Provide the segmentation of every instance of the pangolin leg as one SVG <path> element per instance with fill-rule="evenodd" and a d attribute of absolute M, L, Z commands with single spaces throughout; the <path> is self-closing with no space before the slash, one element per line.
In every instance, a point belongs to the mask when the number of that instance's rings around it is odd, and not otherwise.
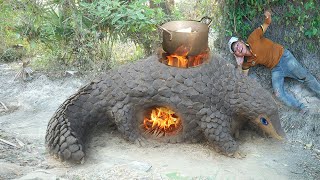
<path fill-rule="evenodd" d="M 202 119 L 205 121 L 201 121 L 201 128 L 203 129 L 205 137 L 207 138 L 210 143 L 214 144 L 218 151 L 229 156 L 234 154 L 238 149 L 238 145 L 234 139 L 231 135 L 230 128 L 230 118 L 226 118 L 222 119 L 215 117 L 213 118 L 207 117 Z"/>

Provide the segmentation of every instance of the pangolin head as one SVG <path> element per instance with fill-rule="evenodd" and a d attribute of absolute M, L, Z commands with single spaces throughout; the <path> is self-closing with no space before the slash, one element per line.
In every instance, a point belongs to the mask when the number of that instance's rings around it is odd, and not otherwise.
<path fill-rule="evenodd" d="M 278 139 L 278 140 L 282 140 L 285 139 L 285 133 L 282 127 L 281 128 L 280 119 L 278 114 L 277 112 L 274 114 L 270 115 L 262 114 L 258 115 L 254 120 L 253 118 L 253 123 L 256 125 L 266 133 L 272 137 Z"/>
<path fill-rule="evenodd" d="M 281 125 L 280 120 L 279 110 L 275 100 L 271 94 L 270 92 L 258 85 L 257 84 L 255 88 L 249 88 L 247 94 L 250 97 L 246 103 L 245 107 L 246 106 L 244 110 L 247 111 L 247 118 L 253 123 L 257 126 L 263 131 L 272 137 L 281 140 L 285 139 L 285 133 Z"/>

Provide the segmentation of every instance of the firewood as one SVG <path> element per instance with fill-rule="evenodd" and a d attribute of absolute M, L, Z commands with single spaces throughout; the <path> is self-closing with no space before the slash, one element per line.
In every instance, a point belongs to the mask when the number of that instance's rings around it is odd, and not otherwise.
<path fill-rule="evenodd" d="M 6 140 L 0 138 L 0 141 L 4 143 L 17 148 L 18 146 Z"/>

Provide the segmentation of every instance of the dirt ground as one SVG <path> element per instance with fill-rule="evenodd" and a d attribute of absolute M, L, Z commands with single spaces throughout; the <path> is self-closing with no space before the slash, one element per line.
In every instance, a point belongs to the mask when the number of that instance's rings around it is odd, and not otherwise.
<path fill-rule="evenodd" d="M 17 72 L 17 64 L 0 64 L 0 175 L 0 179 L 142 179 L 176 179 L 180 180 L 191 179 L 286 179 L 294 180 L 309 179 L 319 179 L 320 175 L 320 124 L 319 100 L 314 98 L 297 85 L 293 92 L 299 91 L 312 107 L 311 115 L 303 117 L 292 110 L 281 107 L 281 114 L 288 137 L 287 141 L 281 142 L 265 137 L 253 131 L 247 130 L 242 131 L 238 140 L 240 144 L 240 152 L 247 156 L 241 159 L 226 157 L 217 153 L 207 143 L 191 144 L 168 144 L 152 142 L 147 142 L 142 146 L 125 141 L 114 129 L 102 126 L 92 130 L 87 147 L 87 155 L 84 164 L 71 164 L 59 161 L 50 156 L 46 151 L 44 141 L 47 124 L 56 109 L 66 98 L 74 93 L 83 85 L 90 80 L 90 77 L 73 76 L 56 78 L 43 74 L 35 73 L 32 80 L 25 82 L 21 80 L 14 81 L 14 77 Z"/>

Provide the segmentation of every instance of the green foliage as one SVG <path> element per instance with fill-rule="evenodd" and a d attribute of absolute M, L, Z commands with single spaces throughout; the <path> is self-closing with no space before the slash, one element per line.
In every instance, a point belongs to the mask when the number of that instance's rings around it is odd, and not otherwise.
<path fill-rule="evenodd" d="M 302 2 L 294 4 L 289 5 L 288 11 L 285 14 L 286 24 L 290 24 L 291 21 L 295 22 L 295 25 L 300 27 L 300 32 L 302 32 L 306 37 L 311 38 L 315 38 L 319 39 L 320 35 L 320 10 L 319 6 L 315 5 L 315 2 L 312 0 L 310 0 L 304 3 Z"/>
<path fill-rule="evenodd" d="M 318 6 L 315 0 L 297 1 L 299 0 L 241 0 L 226 0 L 225 3 L 220 5 L 224 7 L 222 15 L 224 17 L 222 23 L 224 28 L 220 28 L 219 32 L 225 36 L 230 36 L 235 35 L 246 39 L 253 29 L 260 25 L 254 22 L 258 17 L 261 24 L 264 11 L 271 8 L 272 14 L 273 24 L 281 25 L 285 25 L 288 27 L 293 27 L 292 31 L 295 31 L 296 35 L 293 39 L 285 36 L 285 41 L 292 43 L 297 40 L 303 40 L 314 41 L 320 44 L 320 6 Z M 311 45 L 309 49 L 316 49 L 314 45 Z M 273 11 L 275 9 L 281 9 L 278 11 Z"/>
<path fill-rule="evenodd" d="M 11 62 L 19 60 L 26 54 L 25 50 L 22 48 L 17 48 L 12 47 L 5 49 L 2 53 L 0 57 L 1 60 L 5 62 Z"/>
<path fill-rule="evenodd" d="M 251 1 L 243 0 L 236 1 L 232 0 L 227 0 L 226 5 L 224 9 L 224 12 L 227 18 L 226 18 L 224 22 L 225 29 L 225 33 L 228 37 L 234 34 L 241 37 L 246 37 L 248 33 L 248 32 L 252 31 L 252 28 L 255 28 L 253 22 L 252 24 L 252 19 L 253 19 L 260 14 L 262 14 L 265 8 L 263 8 L 268 6 L 267 2 L 269 1 L 261 0 L 255 0 L 257 1 L 249 0 Z"/>
<path fill-rule="evenodd" d="M 167 20 L 167 17 L 160 8 L 156 8 L 152 9 L 147 6 L 147 0 L 138 0 L 129 2 L 127 1 L 119 1 L 99 0 L 92 3 L 86 3 L 84 2 L 80 3 L 80 10 L 84 13 L 83 21 L 86 26 L 90 27 L 96 31 L 111 34 L 115 37 L 121 38 L 121 40 L 125 40 L 130 39 L 137 43 L 142 44 L 146 49 L 150 48 L 151 42 L 155 40 L 156 36 L 155 33 L 157 29 L 157 25 L 161 24 Z M 161 1 L 157 2 L 160 3 Z"/>
<path fill-rule="evenodd" d="M 123 2 L 121 1 L 99 0 L 92 3 L 86 3 L 84 2 L 80 3 L 80 10 L 87 13 L 84 16 L 87 25 L 93 27 L 93 28 L 104 29 L 114 32 L 121 32 L 125 33 L 127 32 L 132 33 L 136 33 L 153 31 L 156 29 L 155 25 L 164 18 L 164 14 L 156 9 L 151 9 L 145 5 L 146 0 L 140 0 L 129 3 L 126 1 Z"/>
<path fill-rule="evenodd" d="M 16 49 L 16 48 L 12 47 L 17 44 L 21 44 L 22 40 L 19 41 L 20 36 L 19 34 L 15 32 L 15 28 L 14 26 L 17 21 L 17 14 L 18 10 L 16 11 L 12 11 L 12 9 L 16 7 L 15 3 L 10 4 L 9 2 L 5 1 L 0 1 L 0 7 L 1 11 L 0 16 L 0 40 L 1 38 L 0 45 L 0 61 L 10 62 L 15 61 L 21 58 L 23 54 L 21 48 Z"/>
<path fill-rule="evenodd" d="M 42 58 L 34 58 L 34 65 L 42 68 L 45 64 L 64 67 L 71 66 L 76 69 L 91 70 L 103 70 L 109 68 L 115 64 L 111 61 L 115 42 L 122 41 L 131 41 L 135 42 L 137 47 L 141 47 L 138 52 L 133 54 L 133 57 L 127 56 L 128 61 L 141 57 L 144 52 L 150 52 L 151 47 L 158 38 L 157 25 L 161 24 L 167 20 L 167 17 L 160 8 L 150 8 L 147 4 L 147 0 L 135 0 L 131 1 L 117 0 L 96 0 L 92 1 L 84 0 L 58 0 L 44 1 L 18 0 L 0 0 L 0 6 L 1 10 L 0 15 L 0 36 L 3 40 L 0 44 L 0 59 L 7 61 L 19 60 L 25 56 L 36 56 Z M 22 54 L 13 48 L 15 44 L 22 44 L 26 53 Z M 163 2 L 162 0 L 156 0 L 155 4 Z M 122 49 L 121 53 L 126 53 Z"/>

